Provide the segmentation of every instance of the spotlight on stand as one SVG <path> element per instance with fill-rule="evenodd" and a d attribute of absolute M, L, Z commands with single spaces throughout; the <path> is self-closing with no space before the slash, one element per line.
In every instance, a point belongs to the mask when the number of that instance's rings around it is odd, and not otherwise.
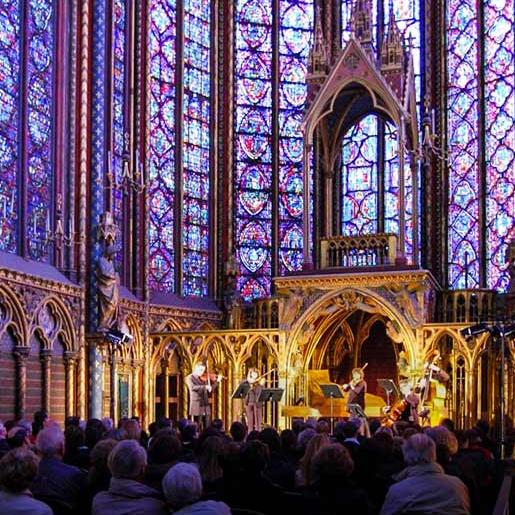
<path fill-rule="evenodd" d="M 116 329 L 111 328 L 107 331 L 106 336 L 107 341 L 115 346 L 119 345 L 123 345 L 131 343 L 133 339 L 133 336 L 127 333 L 122 332 Z"/>
<path fill-rule="evenodd" d="M 480 323 L 460 330 L 460 334 L 467 340 L 469 340 L 483 333 L 487 332 L 491 332 L 491 328 L 485 323 Z"/>

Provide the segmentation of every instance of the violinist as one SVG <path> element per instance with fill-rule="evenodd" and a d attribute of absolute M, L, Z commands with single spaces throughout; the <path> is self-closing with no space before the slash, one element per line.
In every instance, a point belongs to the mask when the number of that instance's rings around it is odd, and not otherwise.
<path fill-rule="evenodd" d="M 344 391 L 348 391 L 349 393 L 347 404 L 347 410 L 350 404 L 358 404 L 365 411 L 365 395 L 367 391 L 367 384 L 364 378 L 364 367 L 359 367 L 352 370 L 352 380 L 348 384 L 344 384 L 343 387 Z"/>
<path fill-rule="evenodd" d="M 254 430 L 261 431 L 262 402 L 259 400 L 264 384 L 264 378 L 260 378 L 258 369 L 253 367 L 254 368 L 249 368 L 245 382 L 249 385 L 249 389 L 244 399 L 248 430 L 249 433 Z"/>
<path fill-rule="evenodd" d="M 222 379 L 221 375 L 216 376 L 212 374 L 206 373 L 206 364 L 200 360 L 194 365 L 193 372 L 186 377 L 186 382 L 190 395 L 189 414 L 199 425 L 199 429 L 204 429 L 209 425 L 211 413 L 209 401 L 209 397 L 211 393 Z"/>

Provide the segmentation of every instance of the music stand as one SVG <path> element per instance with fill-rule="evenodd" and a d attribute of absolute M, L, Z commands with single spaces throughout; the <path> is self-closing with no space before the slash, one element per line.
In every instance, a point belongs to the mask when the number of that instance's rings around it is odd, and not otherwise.
<path fill-rule="evenodd" d="M 338 398 L 343 398 L 343 394 L 341 390 L 339 385 L 333 383 L 329 384 L 319 384 L 325 398 L 330 398 L 330 407 L 331 429 L 331 434 L 333 431 L 333 427 L 334 423 L 333 416 L 333 399 Z"/>
<path fill-rule="evenodd" d="M 387 405 L 391 407 L 390 400 L 390 395 L 395 395 L 400 400 L 400 393 L 395 383 L 390 379 L 377 379 L 378 385 L 385 391 L 387 398 Z"/>
<path fill-rule="evenodd" d="M 233 393 L 231 398 L 234 399 L 244 399 L 250 389 L 250 384 L 246 381 L 242 381 L 236 388 Z"/>
<path fill-rule="evenodd" d="M 284 389 L 280 388 L 263 388 L 260 394 L 259 399 L 260 402 L 280 402 L 283 396 Z"/>

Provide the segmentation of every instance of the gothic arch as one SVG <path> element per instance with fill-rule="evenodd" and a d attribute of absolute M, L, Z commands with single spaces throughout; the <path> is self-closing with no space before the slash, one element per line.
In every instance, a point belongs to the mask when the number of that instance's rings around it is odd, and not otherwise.
<path fill-rule="evenodd" d="M 364 300 L 371 299 L 377 307 L 377 313 L 398 324 L 408 362 L 413 365 L 416 361 L 418 351 L 416 336 L 408 321 L 398 308 L 375 291 L 364 288 L 345 287 L 347 288 L 330 291 L 317 300 L 302 313 L 290 331 L 286 345 L 286 366 L 291 366 L 295 356 L 300 350 L 304 355 L 304 370 L 310 360 L 318 340 L 313 336 L 322 334 L 334 321 L 339 316 L 344 319 L 357 309 L 359 309 L 359 305 L 349 304 L 349 309 L 340 311 L 335 315 L 325 315 L 325 320 L 315 329 L 314 324 L 324 313 L 324 309 L 330 308 L 336 298 L 348 294 L 361 296 Z M 307 338 L 312 341 L 303 341 Z"/>
<path fill-rule="evenodd" d="M 20 301 L 14 291 L 5 284 L 0 284 L 0 307 L 4 306 L 5 312 L 4 316 L 0 311 L 0 338 L 7 329 L 11 330 L 15 339 L 20 346 L 26 346 L 29 342 L 29 334 L 28 325 L 24 309 Z"/>

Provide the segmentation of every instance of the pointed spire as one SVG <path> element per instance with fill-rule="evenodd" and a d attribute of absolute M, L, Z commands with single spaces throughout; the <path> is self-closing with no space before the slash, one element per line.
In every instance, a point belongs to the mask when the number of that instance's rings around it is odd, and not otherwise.
<path fill-rule="evenodd" d="M 373 25 L 372 21 L 373 11 L 372 0 L 355 0 L 350 22 L 351 26 L 352 34 L 371 55 L 374 55 L 373 36 Z"/>
<path fill-rule="evenodd" d="M 401 33 L 396 20 L 393 8 L 393 1 L 390 0 L 389 7 L 389 19 L 386 37 L 383 39 L 381 53 L 381 60 L 382 68 L 390 70 L 402 69 L 404 53 L 403 40 Z"/>
<path fill-rule="evenodd" d="M 325 38 L 322 25 L 322 16 L 320 6 L 317 6 L 316 17 L 314 40 L 314 43 L 310 51 L 309 58 L 309 65 L 308 80 L 316 81 L 319 80 L 327 75 L 328 61 L 328 47 Z"/>

